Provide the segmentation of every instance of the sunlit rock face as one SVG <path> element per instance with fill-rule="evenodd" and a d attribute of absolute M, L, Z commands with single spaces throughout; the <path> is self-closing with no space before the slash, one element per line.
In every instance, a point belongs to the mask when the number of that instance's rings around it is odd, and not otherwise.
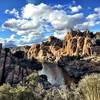
<path fill-rule="evenodd" d="M 40 45 L 38 44 L 33 44 L 29 50 L 27 54 L 28 58 L 31 59 L 36 58 L 37 57 L 40 50 Z"/>
<path fill-rule="evenodd" d="M 92 45 L 92 40 L 91 36 L 86 33 L 82 32 L 84 33 L 78 33 L 73 31 L 66 34 L 68 35 L 65 36 L 64 43 L 64 49 L 65 47 L 64 52 L 66 52 L 66 55 L 72 56 L 75 55 L 81 55 L 81 56 L 85 55 L 89 56 L 92 55 L 92 47 L 93 43 Z"/>
<path fill-rule="evenodd" d="M 100 39 L 100 32 L 96 32 L 96 38 L 99 39 Z"/>
<path fill-rule="evenodd" d="M 60 67 L 57 66 L 57 64 L 47 63 L 43 63 L 42 66 L 43 64 L 43 68 L 40 72 L 39 70 L 39 75 L 42 75 L 43 74 L 47 76 L 49 82 L 53 85 L 59 86 L 60 85 L 64 85 L 65 84 L 64 79 L 63 73 Z"/>
<path fill-rule="evenodd" d="M 59 39 L 53 36 L 51 36 L 47 39 L 49 40 L 47 42 L 51 45 L 49 46 L 54 46 L 60 48 L 64 45 L 61 45 L 64 43 Z"/>
<path fill-rule="evenodd" d="M 99 51 L 100 51 L 99 48 L 100 48 L 96 43 L 94 47 L 93 40 L 95 40 L 93 33 L 89 32 L 88 30 L 83 32 L 79 31 L 72 31 L 67 33 L 63 41 L 53 36 L 50 36 L 48 39 L 48 41 L 44 42 L 43 43 L 39 45 L 39 44 L 32 45 L 32 46 L 29 50 L 27 54 L 29 59 L 32 60 L 34 58 L 38 60 L 38 61 L 42 63 L 43 67 L 41 71 L 39 71 L 39 74 L 42 75 L 44 75 L 43 74 L 47 76 L 49 82 L 54 85 L 59 85 L 70 84 L 78 81 L 81 77 L 82 76 L 87 73 L 94 70 L 94 69 L 92 70 L 92 67 L 91 67 L 94 63 L 95 62 L 91 62 L 83 60 L 83 58 L 88 57 L 92 57 L 93 55 L 94 49 L 96 53 L 100 54 Z M 79 59 L 76 58 L 80 57 L 79 58 Z M 89 59 L 90 61 L 92 60 L 90 59 Z M 97 65 L 99 64 L 97 63 L 96 63 Z"/>
<path fill-rule="evenodd" d="M 84 39 L 83 54 L 84 55 L 89 55 L 87 56 L 92 55 L 92 43 L 91 38 L 87 37 Z"/>
<path fill-rule="evenodd" d="M 43 42 L 41 45 L 37 44 L 33 44 L 29 50 L 27 54 L 29 59 L 35 58 L 42 62 L 54 62 L 60 48 L 61 49 L 63 45 L 63 42 L 59 39 L 55 38 L 57 37 L 52 36 L 50 37 L 49 37 L 47 42 Z"/>
<path fill-rule="evenodd" d="M 29 59 L 36 58 L 36 59 L 41 61 L 42 62 L 54 62 L 58 60 L 61 56 L 69 55 L 70 56 L 78 56 L 76 55 L 85 56 L 91 56 L 93 52 L 92 47 L 93 46 L 92 42 L 92 38 L 93 36 L 91 32 L 87 31 L 83 32 L 77 31 L 70 31 L 72 32 L 68 32 L 65 37 L 63 41 L 53 36 L 50 36 L 48 39 L 48 41 L 42 43 L 41 45 L 37 44 L 33 44 L 29 50 L 27 54 Z"/>

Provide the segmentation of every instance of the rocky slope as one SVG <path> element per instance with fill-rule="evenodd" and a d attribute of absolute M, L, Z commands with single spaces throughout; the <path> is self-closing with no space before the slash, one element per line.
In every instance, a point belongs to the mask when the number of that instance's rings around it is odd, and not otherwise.
<path fill-rule="evenodd" d="M 15 85 L 21 82 L 23 82 L 23 80 L 35 70 L 44 70 L 45 68 L 45 73 L 49 74 L 52 76 L 47 76 L 47 78 L 51 77 L 56 80 L 59 80 L 59 78 L 54 78 L 56 76 L 60 76 L 60 78 L 62 78 L 61 76 L 63 76 L 65 84 L 71 85 L 69 84 L 73 83 L 77 83 L 84 75 L 92 73 L 99 73 L 100 71 L 100 46 L 98 42 L 96 42 L 100 40 L 97 37 L 98 34 L 94 35 L 93 33 L 88 31 L 88 30 L 83 32 L 77 31 L 73 31 L 72 29 L 72 31 L 67 33 L 63 41 L 53 36 L 50 36 L 47 41 L 42 43 L 43 44 L 34 44 L 30 47 L 31 46 L 25 46 L 21 47 L 0 49 L 1 53 L 0 54 L 0 85 L 2 85 L 4 83 L 10 83 L 11 85 Z M 52 68 L 49 66 L 45 66 L 45 67 L 42 65 L 54 65 L 52 66 L 56 68 Z M 62 73 L 62 75 L 58 75 L 61 73 L 57 73 L 60 72 Z M 46 68 L 46 67 L 50 67 L 51 68 Z M 61 71 L 59 71 L 59 67 L 60 69 Z M 56 82 L 52 81 L 55 83 L 58 83 Z M 50 72 L 53 71 L 55 72 Z"/>
<path fill-rule="evenodd" d="M 26 57 L 29 48 L 31 47 L 28 46 L 24 46 L 26 47 L 9 48 L 1 49 L 0 58 L 0 85 L 2 85 L 4 83 L 10 83 L 11 85 L 15 85 L 24 80 L 24 78 L 33 72 L 33 70 L 37 70 L 42 69 L 42 67 L 41 63 L 40 63 L 35 59 L 31 60 L 31 61 L 27 59 L 27 55 Z"/>
<path fill-rule="evenodd" d="M 95 35 L 91 32 L 87 31 L 83 32 L 77 31 L 70 31 L 72 32 L 68 32 L 65 37 L 63 41 L 60 40 L 55 37 L 51 36 L 52 37 L 49 37 L 47 42 L 43 42 L 41 45 L 37 44 L 33 44 L 31 48 L 29 49 L 28 54 L 28 58 L 30 59 L 35 58 L 39 60 L 40 58 L 40 62 L 42 59 L 42 61 L 46 61 L 51 60 L 51 62 L 54 61 L 56 61 L 56 59 L 60 58 L 60 57 L 68 55 L 69 56 L 76 56 L 78 55 L 83 57 L 84 56 L 89 56 L 94 55 L 92 54 L 96 52 L 97 54 L 98 49 L 97 52 L 94 48 L 99 45 L 96 45 Z"/>
<path fill-rule="evenodd" d="M 64 75 L 65 82 L 66 84 L 70 84 L 70 82 L 78 82 L 85 74 L 96 73 L 100 72 L 100 47 L 97 43 L 96 45 L 96 39 L 97 41 L 96 35 L 91 32 L 90 32 L 87 30 L 83 32 L 80 32 L 79 30 L 77 31 L 72 31 L 67 33 L 64 39 L 65 40 L 60 40 L 54 37 L 53 36 L 49 37 L 47 42 L 44 42 L 40 45 L 33 44 L 32 46 L 29 50 L 27 54 L 28 55 L 28 59 L 32 59 L 34 58 L 43 63 L 51 63 L 55 64 L 62 69 Z M 50 72 L 45 72 L 48 73 Z"/>

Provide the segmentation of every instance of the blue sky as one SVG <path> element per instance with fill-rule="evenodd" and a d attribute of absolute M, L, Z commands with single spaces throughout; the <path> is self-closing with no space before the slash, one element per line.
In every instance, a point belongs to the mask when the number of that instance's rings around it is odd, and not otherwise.
<path fill-rule="evenodd" d="M 29 45 L 33 43 L 41 43 L 39 42 L 44 41 L 49 37 L 47 36 L 53 35 L 59 38 L 63 38 L 66 33 L 70 30 L 70 28 L 82 29 L 86 29 L 87 28 L 94 32 L 99 31 L 100 31 L 100 0 L 1 0 L 0 3 L 0 40 L 5 46 L 24 45 Z"/>

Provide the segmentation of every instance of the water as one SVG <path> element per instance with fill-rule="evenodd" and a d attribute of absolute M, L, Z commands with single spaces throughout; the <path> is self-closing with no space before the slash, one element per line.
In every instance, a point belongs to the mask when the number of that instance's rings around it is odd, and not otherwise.
<path fill-rule="evenodd" d="M 42 75 L 43 74 L 47 76 L 49 82 L 53 85 L 65 85 L 63 73 L 60 67 L 57 66 L 57 64 L 47 63 L 43 63 L 42 66 L 43 64 L 43 68 L 40 72 L 39 70 L 39 75 Z"/>

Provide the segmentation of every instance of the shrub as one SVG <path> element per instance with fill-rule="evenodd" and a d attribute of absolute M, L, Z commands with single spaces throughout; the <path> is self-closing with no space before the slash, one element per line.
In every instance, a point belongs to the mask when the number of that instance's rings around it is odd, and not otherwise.
<path fill-rule="evenodd" d="M 80 99 L 81 100 L 100 100 L 100 74 L 93 74 L 89 75 L 85 76 L 86 77 L 82 79 L 79 83 L 79 85 L 76 91 L 78 92 Z"/>
<path fill-rule="evenodd" d="M 38 74 L 38 73 L 34 71 L 33 73 L 29 75 L 26 79 L 26 83 L 31 86 L 37 86 Z"/>
<path fill-rule="evenodd" d="M 16 88 L 12 88 L 10 91 L 10 92 L 13 96 L 13 100 L 39 100 L 38 96 L 37 98 L 36 95 L 31 91 L 33 90 L 25 86 L 20 86 L 19 84 Z"/>
<path fill-rule="evenodd" d="M 8 84 L 2 84 L 4 85 L 0 86 L 0 100 L 12 100 L 12 95 L 9 91 L 11 88 L 12 87 Z"/>

